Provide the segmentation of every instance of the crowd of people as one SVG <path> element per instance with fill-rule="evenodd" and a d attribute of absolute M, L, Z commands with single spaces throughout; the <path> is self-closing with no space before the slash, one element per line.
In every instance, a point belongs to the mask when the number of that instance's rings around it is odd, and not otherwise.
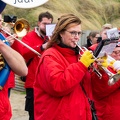
<path fill-rule="evenodd" d="M 53 15 L 47 11 L 39 14 L 38 19 L 37 26 L 23 37 L 22 36 L 22 41 L 42 55 L 39 56 L 29 49 L 23 45 L 18 43 L 12 36 L 7 35 L 4 31 L 0 31 L 5 37 L 10 46 L 4 43 L 4 41 L 0 40 L 0 71 L 3 69 L 6 63 L 10 66 L 10 73 L 4 86 L 0 91 L 0 120 L 10 120 L 12 113 L 9 99 L 10 93 L 10 89 L 15 86 L 15 74 L 22 76 L 26 76 L 25 85 L 26 93 L 25 110 L 28 111 L 29 120 L 114 120 L 112 119 L 119 120 L 120 118 L 119 114 L 120 106 L 119 102 L 120 96 L 120 81 L 118 81 L 113 85 L 110 86 L 108 83 L 110 77 L 107 73 L 102 67 L 110 66 L 112 70 L 116 73 L 120 73 L 120 67 L 119 63 L 120 59 L 120 47 L 117 43 L 112 53 L 108 55 L 108 54 L 100 58 L 95 58 L 93 54 L 96 49 L 99 45 L 101 41 L 108 38 L 106 31 L 114 27 L 110 24 L 106 24 L 102 26 L 101 31 L 91 31 L 87 38 L 87 44 L 85 45 L 88 49 L 81 53 L 81 50 L 77 44 L 82 34 L 82 23 L 80 18 L 73 14 L 65 14 L 59 17 L 54 30 L 52 36 L 48 37 L 46 34 L 46 25 L 53 23 Z M 94 67 L 96 67 L 99 73 L 102 75 L 101 78 L 93 71 Z M 3 28 L 2 23 L 2 14 L 0 14 L 0 28 Z M 14 37 L 18 37 L 15 33 Z M 27 62 L 30 65 L 26 65 Z M 110 56 L 112 59 L 109 60 Z M 9 31 L 6 27 L 5 29 Z"/>

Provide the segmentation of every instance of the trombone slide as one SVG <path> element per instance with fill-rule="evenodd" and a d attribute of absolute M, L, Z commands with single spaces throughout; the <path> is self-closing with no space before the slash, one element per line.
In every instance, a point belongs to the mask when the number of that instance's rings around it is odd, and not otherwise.
<path fill-rule="evenodd" d="M 33 52 L 39 56 L 40 56 L 42 55 L 31 47 L 29 46 L 25 43 L 15 37 L 8 32 L 2 28 L 1 29 L 1 30 L 8 34 L 10 36 L 11 36 L 20 43 L 24 46 L 26 47 Z"/>

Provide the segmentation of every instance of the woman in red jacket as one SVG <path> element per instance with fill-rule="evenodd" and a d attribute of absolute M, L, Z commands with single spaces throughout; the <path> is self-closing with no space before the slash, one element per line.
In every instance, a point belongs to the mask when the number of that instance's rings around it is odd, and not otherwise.
<path fill-rule="evenodd" d="M 38 68 L 36 74 L 36 80 L 34 86 L 34 99 L 35 97 L 34 106 L 35 120 L 88 120 L 92 120 L 92 118 L 90 106 L 87 98 L 84 92 L 84 90 L 85 90 L 90 99 L 91 97 L 92 99 L 91 84 L 91 76 L 89 72 L 88 73 L 88 68 L 94 61 L 92 53 L 89 51 L 85 51 L 82 56 L 83 57 L 79 58 L 79 49 L 76 45 L 76 44 L 79 40 L 82 33 L 81 28 L 81 20 L 76 16 L 72 14 L 66 14 L 68 15 L 64 15 L 59 18 L 52 36 L 51 39 L 48 44 L 47 49 L 43 54 L 38 65 Z"/>

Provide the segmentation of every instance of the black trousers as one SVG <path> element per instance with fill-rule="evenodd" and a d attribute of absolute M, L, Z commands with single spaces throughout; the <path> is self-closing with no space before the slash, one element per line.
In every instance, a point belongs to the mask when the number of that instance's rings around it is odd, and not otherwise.
<path fill-rule="evenodd" d="M 26 97 L 25 106 L 25 111 L 28 111 L 29 115 L 29 120 L 34 120 L 34 93 L 33 88 L 26 88 L 26 95 L 25 99 Z"/>

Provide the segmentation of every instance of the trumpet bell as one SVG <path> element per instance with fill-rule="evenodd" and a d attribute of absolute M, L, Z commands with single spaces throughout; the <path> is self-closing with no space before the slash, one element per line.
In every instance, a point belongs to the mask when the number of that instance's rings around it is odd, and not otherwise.
<path fill-rule="evenodd" d="M 120 81 L 120 73 L 116 74 L 110 77 L 109 82 L 108 80 L 108 85 L 110 85 L 110 86 L 115 84 L 119 79 Z"/>
<path fill-rule="evenodd" d="M 15 23 L 13 28 L 15 33 L 19 36 L 17 37 L 22 37 L 26 35 L 30 29 L 30 25 L 29 25 L 28 21 L 22 18 L 23 19 L 21 19 L 16 22 Z"/>
<path fill-rule="evenodd" d="M 102 67 L 106 73 L 107 73 L 109 77 L 108 84 L 109 86 L 114 85 L 119 79 L 120 81 L 120 73 L 114 73 L 112 72 L 108 69 L 104 67 Z"/>

